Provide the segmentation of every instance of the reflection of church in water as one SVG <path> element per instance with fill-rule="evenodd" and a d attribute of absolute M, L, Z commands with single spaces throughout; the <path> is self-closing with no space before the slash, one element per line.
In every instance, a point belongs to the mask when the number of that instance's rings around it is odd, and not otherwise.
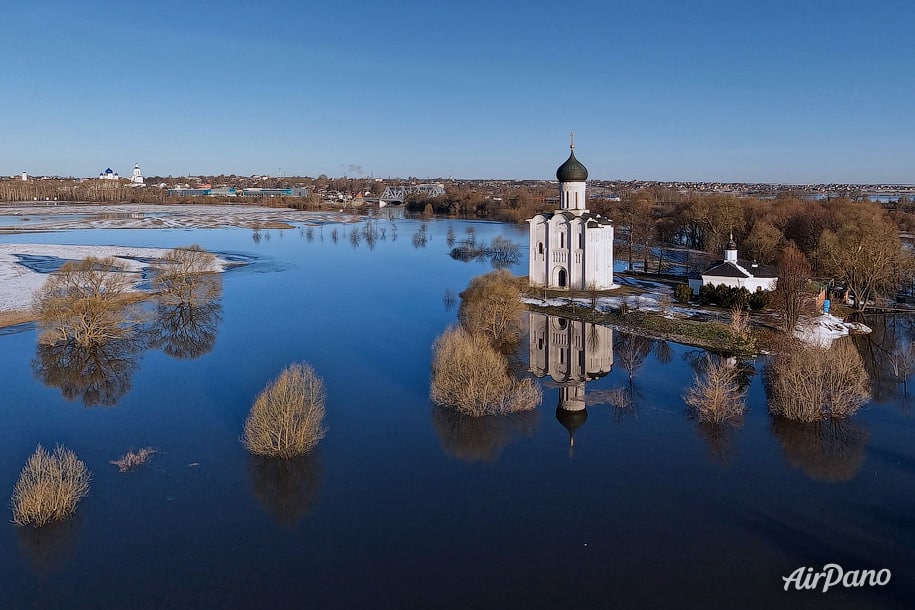
<path fill-rule="evenodd" d="M 613 363 L 613 336 L 611 328 L 581 321 L 576 321 L 557 316 L 530 312 L 529 333 L 530 342 L 529 355 L 530 371 L 538 377 L 549 376 L 559 387 L 559 401 L 555 416 L 569 431 L 570 452 L 574 442 L 574 431 L 584 423 L 587 418 L 585 395 L 585 383 L 605 376 L 611 371 Z"/>

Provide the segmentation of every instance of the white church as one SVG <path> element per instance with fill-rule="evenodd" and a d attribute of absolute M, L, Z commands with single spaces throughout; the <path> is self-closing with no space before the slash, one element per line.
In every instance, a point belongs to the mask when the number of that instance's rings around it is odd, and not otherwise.
<path fill-rule="evenodd" d="M 559 209 L 551 214 L 539 214 L 529 220 L 529 282 L 531 286 L 556 289 L 603 290 L 613 288 L 613 249 L 614 229 L 610 220 L 588 211 L 587 204 L 586 183 L 589 171 L 574 156 L 574 141 L 570 136 L 570 156 L 557 170 L 556 175 L 559 182 Z"/>

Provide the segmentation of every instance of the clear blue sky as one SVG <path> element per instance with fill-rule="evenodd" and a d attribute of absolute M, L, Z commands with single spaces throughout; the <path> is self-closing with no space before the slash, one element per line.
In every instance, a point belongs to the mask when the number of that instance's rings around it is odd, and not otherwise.
<path fill-rule="evenodd" d="M 915 9 L 910 2 L 786 1 L 482 1 L 386 2 L 261 0 L 112 2 L 37 0 L 4 8 L 0 20 L 3 91 L 0 95 L 0 173 L 96 175 L 108 166 L 125 175 L 137 160 L 147 175 L 251 173 L 379 177 L 550 178 L 567 155 L 568 131 L 576 132 L 576 153 L 595 178 L 796 182 L 915 182 Z"/>

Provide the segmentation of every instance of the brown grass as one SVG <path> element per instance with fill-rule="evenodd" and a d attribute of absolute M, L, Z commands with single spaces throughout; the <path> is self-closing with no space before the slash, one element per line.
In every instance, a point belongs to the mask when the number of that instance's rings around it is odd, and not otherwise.
<path fill-rule="evenodd" d="M 29 525 L 40 527 L 52 522 L 65 520 L 74 512 L 79 501 L 88 495 L 91 476 L 83 461 L 79 460 L 74 452 L 61 446 L 57 446 L 52 455 L 39 444 L 35 451 L 28 459 L 15 486 L 11 502 L 14 523 L 18 525 Z"/>
<path fill-rule="evenodd" d="M 325 396 L 323 383 L 309 364 L 297 363 L 289 366 L 259 394 L 245 422 L 243 442 L 251 454 L 288 459 L 305 454 L 315 447 L 327 431 L 323 425 Z"/>
<path fill-rule="evenodd" d="M 118 467 L 119 472 L 126 472 L 145 464 L 155 454 L 159 452 L 151 446 L 134 451 L 130 451 L 118 459 L 109 462 Z"/>
<path fill-rule="evenodd" d="M 463 414 L 472 416 L 497 415 L 535 409 L 542 397 L 539 386 L 529 379 L 515 380 L 508 374 L 508 360 L 492 346 L 486 336 L 472 334 L 457 326 L 446 331 L 437 338 L 433 346 L 433 358 L 430 397 L 435 404 L 452 408 Z"/>
<path fill-rule="evenodd" d="M 745 392 L 739 387 L 736 369 L 723 360 L 707 356 L 700 372 L 696 372 L 692 386 L 688 388 L 683 399 L 699 421 L 712 424 L 740 424 L 745 408 L 744 400 Z"/>
<path fill-rule="evenodd" d="M 37 316 L 34 312 L 28 311 L 9 311 L 5 312 L 0 312 L 0 328 L 12 326 L 37 320 Z"/>

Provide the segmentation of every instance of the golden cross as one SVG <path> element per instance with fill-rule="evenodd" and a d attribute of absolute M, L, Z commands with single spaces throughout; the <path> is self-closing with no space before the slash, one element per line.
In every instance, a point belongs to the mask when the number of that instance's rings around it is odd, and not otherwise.
<path fill-rule="evenodd" d="M 574 132 L 572 131 L 570 131 L 570 149 L 574 149 Z"/>

